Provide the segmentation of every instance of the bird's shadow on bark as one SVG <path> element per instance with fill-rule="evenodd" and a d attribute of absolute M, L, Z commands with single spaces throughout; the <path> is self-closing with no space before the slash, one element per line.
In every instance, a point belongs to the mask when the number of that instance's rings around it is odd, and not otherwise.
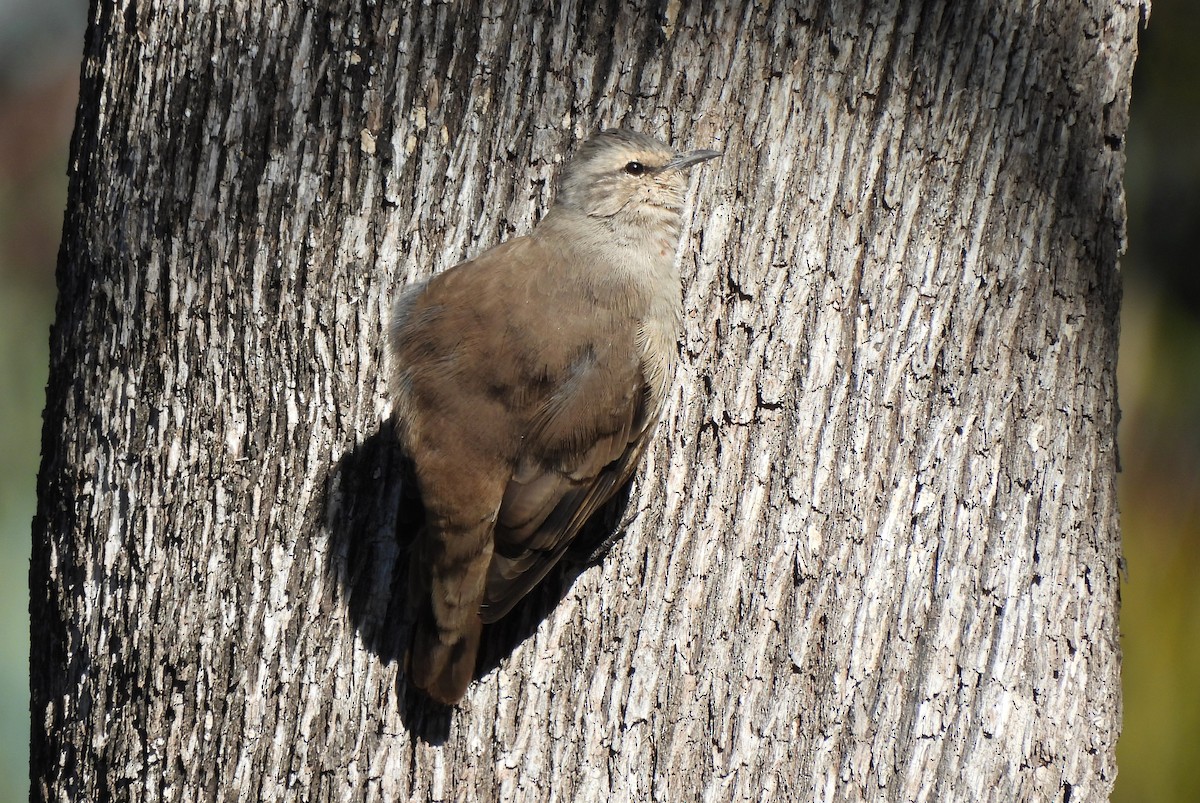
<path fill-rule="evenodd" d="M 342 607 L 363 645 L 383 663 L 398 663 L 395 692 L 403 725 L 414 737 L 431 744 L 443 744 L 448 737 L 454 709 L 434 702 L 408 683 L 405 662 L 412 624 L 408 593 L 410 547 L 424 522 L 424 509 L 410 463 L 388 423 L 331 465 L 325 483 L 324 516 L 329 539 L 326 568 L 341 594 Z M 621 532 L 620 523 L 629 498 L 628 484 L 586 524 L 570 554 L 524 599 L 501 622 L 485 627 L 475 672 L 476 680 L 496 668 L 535 630 L 563 598 L 582 571 L 601 559 Z"/>

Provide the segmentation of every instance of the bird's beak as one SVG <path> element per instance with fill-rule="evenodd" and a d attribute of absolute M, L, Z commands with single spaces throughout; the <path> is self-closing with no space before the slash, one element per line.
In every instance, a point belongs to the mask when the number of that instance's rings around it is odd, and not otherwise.
<path fill-rule="evenodd" d="M 667 163 L 666 168 L 669 170 L 677 170 L 681 171 L 696 164 L 722 155 L 722 151 L 708 150 L 697 150 L 678 154 Z"/>

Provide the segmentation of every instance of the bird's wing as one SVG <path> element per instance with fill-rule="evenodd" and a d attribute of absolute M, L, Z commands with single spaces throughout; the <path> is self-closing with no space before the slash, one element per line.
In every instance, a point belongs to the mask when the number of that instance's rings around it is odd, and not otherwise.
<path fill-rule="evenodd" d="M 394 334 L 397 370 L 393 394 L 403 421 L 407 447 L 463 454 L 457 461 L 482 461 L 511 471 L 499 502 L 492 551 L 480 613 L 484 622 L 493 622 L 508 612 L 560 559 L 586 521 L 629 479 L 644 451 L 661 407 L 662 383 L 648 381 L 638 323 L 625 307 L 598 305 L 580 295 L 555 267 L 559 255 L 546 252 L 535 239 L 515 239 L 430 280 L 422 292 L 400 300 Z M 448 477 L 437 480 L 415 454 L 426 498 L 457 510 L 463 505 L 463 481 Z"/>
<path fill-rule="evenodd" d="M 495 528 L 495 546 L 488 574 L 481 616 L 484 622 L 493 622 L 505 615 L 558 562 L 586 521 L 630 478 L 646 448 L 660 410 L 647 384 L 639 364 L 631 362 L 628 370 L 594 371 L 605 386 L 597 387 L 586 377 L 568 384 L 542 405 L 532 423 L 528 449 L 508 483 Z"/>

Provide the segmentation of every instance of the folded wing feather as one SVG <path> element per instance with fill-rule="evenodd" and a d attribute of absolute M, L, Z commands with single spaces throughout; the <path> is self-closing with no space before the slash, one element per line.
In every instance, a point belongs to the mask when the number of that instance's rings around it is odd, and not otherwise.
<path fill-rule="evenodd" d="M 494 622 L 506 614 L 560 560 L 583 524 L 629 479 L 647 445 L 658 411 L 650 409 L 649 394 L 639 365 L 631 373 L 623 407 L 615 417 L 610 406 L 601 421 L 579 415 L 579 403 L 587 404 L 585 398 L 568 405 L 554 399 L 557 414 L 543 418 L 527 440 L 530 449 L 507 486 L 495 532 L 495 545 L 481 615 L 484 622 Z M 570 415 L 577 431 L 558 431 L 564 415 Z M 563 443 L 574 444 L 574 448 L 561 449 Z"/>

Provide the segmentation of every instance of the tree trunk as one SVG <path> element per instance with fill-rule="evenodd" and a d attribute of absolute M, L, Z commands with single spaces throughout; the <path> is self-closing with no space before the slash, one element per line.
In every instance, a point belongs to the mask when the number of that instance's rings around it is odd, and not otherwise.
<path fill-rule="evenodd" d="M 1120 723 L 1115 369 L 1123 223 L 1123 140 L 1141 4 L 1129 0 L 699 3 L 626 4 L 436 3 L 196 3 L 122 0 L 92 5 L 72 157 L 32 565 L 32 796 L 38 800 L 1064 800 L 1107 799 Z M 726 153 L 694 182 L 681 256 L 686 312 L 680 367 L 659 433 L 624 509 L 623 538 L 599 566 L 563 575 L 486 637 L 481 677 L 455 712 L 432 706 L 404 682 L 406 540 L 417 521 L 389 424 L 384 337 L 389 300 L 401 286 L 528 229 L 549 202 L 560 159 L 593 128 L 615 124 Z"/>

